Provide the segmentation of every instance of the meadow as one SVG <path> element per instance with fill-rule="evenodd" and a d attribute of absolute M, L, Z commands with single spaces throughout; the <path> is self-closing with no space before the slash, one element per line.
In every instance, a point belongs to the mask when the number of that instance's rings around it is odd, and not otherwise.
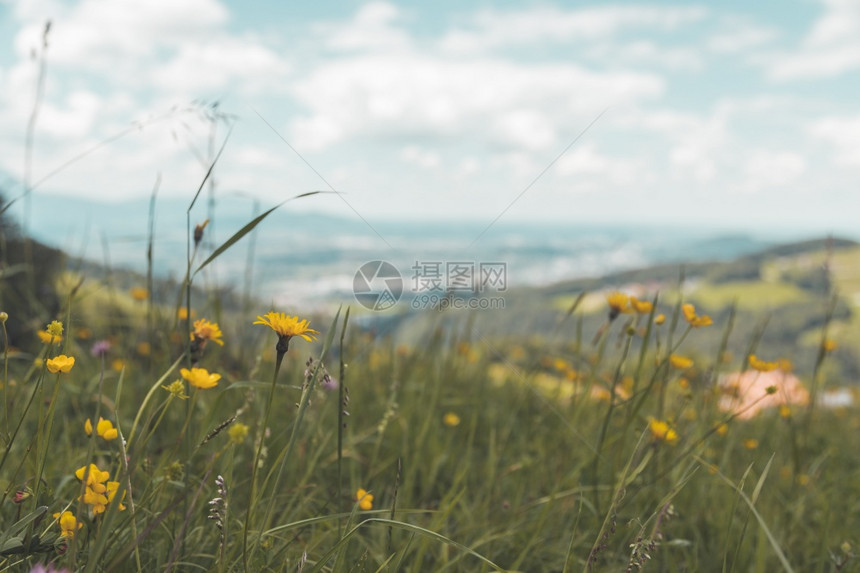
<path fill-rule="evenodd" d="M 735 327 L 769 296 L 766 285 L 749 289 L 757 299 L 740 304 L 725 285 L 703 289 L 694 305 L 679 286 L 637 297 L 621 292 L 575 292 L 538 301 L 554 320 L 551 327 L 476 328 L 467 311 L 427 310 L 418 341 L 378 326 L 358 326 L 351 306 L 309 317 L 301 308 L 270 308 L 252 298 L 232 299 L 202 280 L 220 255 L 252 232 L 268 210 L 214 249 L 202 249 L 207 223 L 188 220 L 188 270 L 182 282 L 171 284 L 140 275 L 96 277 L 58 264 L 50 276 L 50 295 L 37 289 L 35 275 L 45 271 L 46 257 L 5 266 L 0 318 L 3 332 L 0 570 L 5 571 L 762 571 L 855 571 L 859 453 L 852 438 L 860 422 L 854 407 L 824 408 L 818 399 L 841 374 L 828 369 L 847 319 L 834 281 L 802 304 L 817 316 L 793 347 L 768 343 L 766 319 L 739 335 Z M 797 365 L 808 396 L 796 398 L 784 383 Z M 726 376 L 743 371 L 774 383 L 747 387 Z M 788 287 L 773 288 L 780 298 L 793 296 Z"/>

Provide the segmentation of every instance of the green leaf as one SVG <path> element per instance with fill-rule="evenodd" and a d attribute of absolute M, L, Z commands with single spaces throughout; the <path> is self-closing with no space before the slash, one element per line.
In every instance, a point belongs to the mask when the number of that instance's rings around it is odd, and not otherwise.
<path fill-rule="evenodd" d="M 48 510 L 48 506 L 40 506 L 34 511 L 26 515 L 14 524 L 0 536 L 0 546 L 5 545 L 6 541 L 24 531 L 25 528 L 35 521 L 42 518 Z"/>
<path fill-rule="evenodd" d="M 297 195 L 280 203 L 261 214 L 248 223 L 221 245 L 194 271 L 194 276 L 198 273 L 215 259 L 255 228 L 258 224 L 270 214 L 287 202 L 292 200 L 323 193 L 323 191 L 313 191 Z"/>

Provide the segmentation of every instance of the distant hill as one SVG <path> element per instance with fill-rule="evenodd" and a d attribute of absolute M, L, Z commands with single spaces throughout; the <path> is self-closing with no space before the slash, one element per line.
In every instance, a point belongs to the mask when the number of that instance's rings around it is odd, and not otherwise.
<path fill-rule="evenodd" d="M 827 335 L 838 341 L 839 348 L 832 356 L 826 376 L 834 382 L 860 384 L 860 243 L 844 238 L 822 238 L 774 246 L 728 261 L 694 261 L 658 265 L 607 274 L 602 277 L 577 279 L 540 287 L 516 289 L 504 294 L 504 309 L 497 311 L 403 313 L 366 319 L 397 338 L 419 344 L 444 323 L 454 332 L 471 332 L 473 336 L 489 341 L 499 338 L 512 342 L 539 338 L 549 349 L 568 346 L 582 331 L 585 344 L 607 319 L 606 295 L 617 289 L 649 300 L 659 294 L 658 312 L 671 316 L 679 300 L 694 303 L 699 311 L 713 316 L 715 326 L 699 330 L 686 344 L 693 353 L 719 348 L 726 329 L 731 328 L 727 351 L 734 356 L 744 356 L 751 341 L 756 338 L 762 355 L 789 357 L 800 371 L 811 372 L 816 359 L 831 297 L 837 297 Z M 578 306 L 576 316 L 565 318 L 568 310 L 581 294 L 585 295 Z M 684 279 L 682 295 L 677 289 L 681 275 Z"/>

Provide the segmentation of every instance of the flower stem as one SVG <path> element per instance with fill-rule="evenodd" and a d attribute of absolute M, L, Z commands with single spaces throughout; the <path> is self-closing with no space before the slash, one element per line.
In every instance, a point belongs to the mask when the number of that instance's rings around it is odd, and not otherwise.
<path fill-rule="evenodd" d="M 287 350 L 279 341 L 277 348 L 276 362 L 271 385 L 269 397 L 266 404 L 259 442 L 255 455 L 252 468 L 251 483 L 251 487 L 243 531 L 243 538 L 242 551 L 244 572 L 248 572 L 248 561 L 249 557 L 248 550 L 248 536 L 250 523 L 252 515 L 252 510 L 255 504 L 256 486 L 259 461 L 262 451 L 272 403 L 273 403 L 278 375 L 282 362 Z"/>

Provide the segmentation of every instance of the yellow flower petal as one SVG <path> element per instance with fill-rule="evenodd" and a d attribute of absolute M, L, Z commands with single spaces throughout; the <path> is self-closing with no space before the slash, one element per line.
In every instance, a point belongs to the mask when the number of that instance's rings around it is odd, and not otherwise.
<path fill-rule="evenodd" d="M 183 368 L 179 372 L 185 380 L 191 385 L 201 389 L 208 389 L 216 386 L 221 377 L 221 374 L 209 373 L 207 369 L 199 368 L 193 368 L 190 370 Z"/>
<path fill-rule="evenodd" d="M 679 438 L 677 433 L 669 425 L 666 421 L 658 420 L 654 418 L 649 418 L 649 428 L 655 440 L 663 441 L 671 445 L 677 442 Z"/>
<path fill-rule="evenodd" d="M 652 311 L 653 307 L 652 303 L 650 301 L 646 301 L 640 300 L 634 296 L 630 296 L 630 304 L 632 308 L 636 313 L 641 314 L 648 314 Z"/>
<path fill-rule="evenodd" d="M 75 358 L 70 356 L 62 355 L 58 355 L 57 357 L 47 360 L 47 368 L 50 373 L 66 373 L 71 370 L 75 363 Z"/>
<path fill-rule="evenodd" d="M 316 340 L 316 336 L 319 332 L 309 327 L 309 321 L 306 319 L 300 319 L 296 316 L 291 316 L 281 313 L 270 311 L 266 315 L 260 316 L 252 323 L 268 326 L 277 333 L 279 337 L 288 338 L 295 336 L 299 336 L 308 341 Z"/>
<path fill-rule="evenodd" d="M 211 322 L 206 319 L 200 319 L 194 322 L 194 330 L 190 335 L 192 340 L 196 339 L 202 341 L 210 340 L 222 346 L 225 344 L 221 339 L 223 334 L 218 324 Z"/>
<path fill-rule="evenodd" d="M 684 370 L 688 369 L 693 366 L 694 362 L 693 360 L 687 357 L 679 355 L 672 354 L 669 358 L 670 363 L 673 367 L 677 369 Z"/>
<path fill-rule="evenodd" d="M 614 320 L 619 314 L 631 312 L 630 303 L 630 297 L 623 293 L 615 291 L 617 292 L 610 293 L 607 297 L 607 302 L 610 307 L 610 311 L 609 316 L 610 320 Z"/>

